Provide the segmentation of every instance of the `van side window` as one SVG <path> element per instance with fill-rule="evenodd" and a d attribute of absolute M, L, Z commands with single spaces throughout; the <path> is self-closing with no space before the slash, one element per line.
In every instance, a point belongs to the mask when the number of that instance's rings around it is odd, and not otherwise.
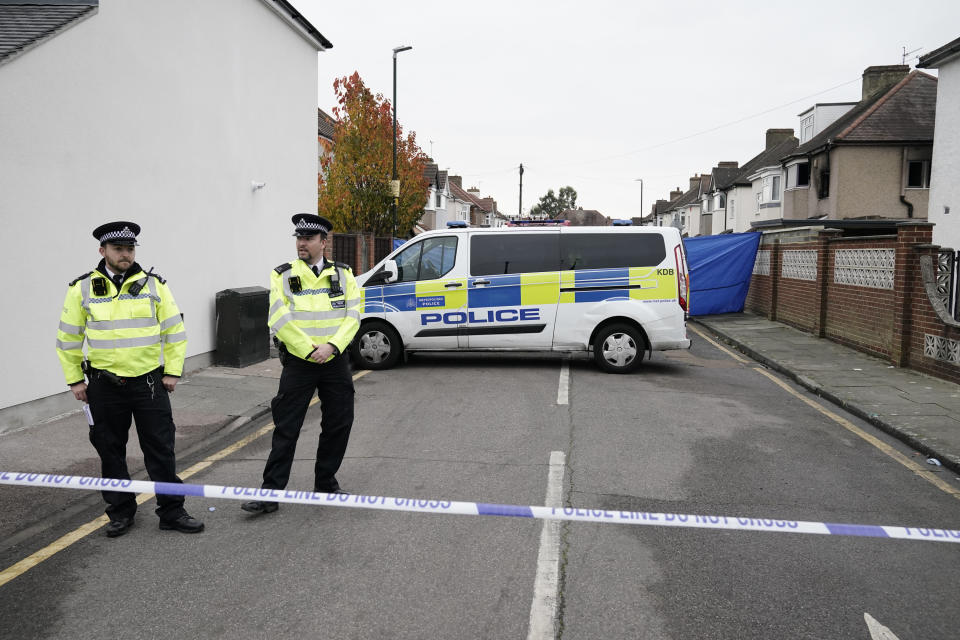
<path fill-rule="evenodd" d="M 471 237 L 471 276 L 557 271 L 560 267 L 559 256 L 559 233 L 517 233 L 516 235 L 504 233 L 485 235 L 475 235 Z"/>
<path fill-rule="evenodd" d="M 561 269 L 570 270 L 657 266 L 666 258 L 664 238 L 659 234 L 631 234 L 617 235 L 607 234 L 563 234 L 560 239 Z"/>
<path fill-rule="evenodd" d="M 441 277 L 450 271 L 454 267 L 457 244 L 457 237 L 438 237 L 428 239 L 410 246 L 395 257 L 398 268 L 398 277 L 397 282 L 409 282 L 434 279 Z"/>

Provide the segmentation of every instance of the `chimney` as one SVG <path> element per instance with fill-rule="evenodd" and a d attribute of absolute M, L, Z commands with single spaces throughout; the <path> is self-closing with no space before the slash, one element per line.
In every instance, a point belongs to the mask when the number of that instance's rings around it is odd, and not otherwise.
<path fill-rule="evenodd" d="M 466 191 L 469 193 L 475 193 L 479 194 L 480 192 L 479 188 L 475 187 L 471 187 Z"/>
<path fill-rule="evenodd" d="M 653 205 L 652 204 L 651 214 L 657 213 L 658 209 L 662 208 L 664 205 L 668 204 L 668 201 L 660 199 L 657 199 Z"/>
<path fill-rule="evenodd" d="M 738 161 L 719 161 L 717 167 L 717 168 L 722 169 L 728 169 L 732 168 L 735 169 L 739 167 Z"/>
<path fill-rule="evenodd" d="M 765 149 L 770 149 L 794 137 L 794 130 L 791 128 L 787 129 L 768 129 L 766 132 L 766 140 Z"/>
<path fill-rule="evenodd" d="M 678 187 L 676 189 L 670 192 L 670 195 L 669 200 L 672 201 L 679 197 L 683 195 L 684 192 Z"/>
<path fill-rule="evenodd" d="M 460 176 L 449 176 L 449 178 L 448 178 L 451 183 L 456 184 L 457 187 L 462 189 L 462 177 Z"/>
<path fill-rule="evenodd" d="M 694 176 L 689 179 L 689 189 L 691 190 L 696 188 L 699 189 L 701 178 L 699 175 L 695 174 Z"/>
<path fill-rule="evenodd" d="M 889 65 L 885 66 L 871 66 L 864 70 L 862 77 L 862 99 L 866 99 L 880 91 L 888 89 L 905 77 L 909 73 L 910 67 L 907 65 Z"/>

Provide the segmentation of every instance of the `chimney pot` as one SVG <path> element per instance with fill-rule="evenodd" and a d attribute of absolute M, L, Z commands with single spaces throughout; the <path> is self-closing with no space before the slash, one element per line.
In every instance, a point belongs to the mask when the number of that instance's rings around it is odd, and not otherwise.
<path fill-rule="evenodd" d="M 766 132 L 765 149 L 770 149 L 794 137 L 794 129 L 790 128 L 783 129 L 768 129 Z"/>
<path fill-rule="evenodd" d="M 909 65 L 886 65 L 884 66 L 871 66 L 864 70 L 862 77 L 862 100 L 867 98 L 883 90 L 888 89 L 905 77 L 910 71 Z"/>

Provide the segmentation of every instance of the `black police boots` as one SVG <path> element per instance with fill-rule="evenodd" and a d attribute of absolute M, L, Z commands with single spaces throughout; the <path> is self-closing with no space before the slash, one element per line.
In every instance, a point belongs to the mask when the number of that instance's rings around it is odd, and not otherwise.
<path fill-rule="evenodd" d="M 134 517 L 121 517 L 116 519 L 111 520 L 106 527 L 106 533 L 107 537 L 118 537 L 124 535 L 134 524 Z"/>
<path fill-rule="evenodd" d="M 241 504 L 241 509 L 247 512 L 256 514 L 263 513 L 269 513 L 277 511 L 279 507 L 278 502 L 254 501 L 248 501 Z"/>
<path fill-rule="evenodd" d="M 160 530 L 174 530 L 185 533 L 198 533 L 204 531 L 204 524 L 200 521 L 193 518 L 185 512 L 174 519 L 160 521 L 159 526 Z"/>

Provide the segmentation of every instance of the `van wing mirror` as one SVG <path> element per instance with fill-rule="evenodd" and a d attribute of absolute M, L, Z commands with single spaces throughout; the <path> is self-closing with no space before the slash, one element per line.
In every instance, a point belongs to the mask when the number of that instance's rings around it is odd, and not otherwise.
<path fill-rule="evenodd" d="M 368 280 L 368 284 L 378 284 L 391 283 L 396 281 L 398 277 L 398 268 L 396 262 L 393 260 L 387 260 L 381 269 L 374 273 Z"/>

